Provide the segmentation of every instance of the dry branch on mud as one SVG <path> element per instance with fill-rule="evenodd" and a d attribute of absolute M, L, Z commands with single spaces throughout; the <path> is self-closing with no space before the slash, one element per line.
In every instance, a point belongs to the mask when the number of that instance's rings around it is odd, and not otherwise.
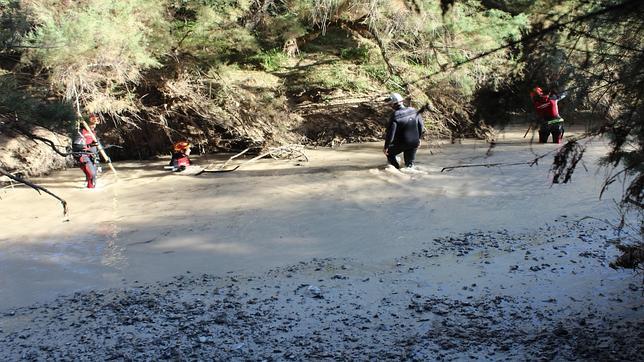
<path fill-rule="evenodd" d="M 66 201 L 50 191 L 43 187 L 35 184 L 20 177 L 14 175 L 1 168 L 0 169 L 0 174 L 1 174 L 19 183 L 24 184 L 34 189 L 40 194 L 40 190 L 50 195 L 60 201 L 63 208 L 63 215 L 67 215 L 68 210 Z"/>

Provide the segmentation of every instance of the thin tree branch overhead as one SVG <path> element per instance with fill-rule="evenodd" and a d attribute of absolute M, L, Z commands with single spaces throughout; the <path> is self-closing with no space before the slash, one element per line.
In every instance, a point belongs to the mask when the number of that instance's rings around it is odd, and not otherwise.
<path fill-rule="evenodd" d="M 404 86 L 422 81 L 447 71 L 457 69 L 464 65 L 468 64 L 477 60 L 488 56 L 500 51 L 539 37 L 552 32 L 571 24 L 585 21 L 607 13 L 619 10 L 626 11 L 635 9 L 644 5 L 641 0 L 629 0 L 622 3 L 607 7 L 603 9 L 580 16 L 566 22 L 561 23 L 557 23 L 544 29 L 531 33 L 518 40 L 509 42 L 507 44 L 479 54 L 475 56 L 449 66 L 444 67 L 441 69 L 428 75 L 404 84 Z"/>

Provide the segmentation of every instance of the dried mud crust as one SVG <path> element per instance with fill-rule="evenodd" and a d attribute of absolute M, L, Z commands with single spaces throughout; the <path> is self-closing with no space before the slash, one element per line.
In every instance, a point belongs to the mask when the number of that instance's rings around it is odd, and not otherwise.
<path fill-rule="evenodd" d="M 516 235 L 505 232 L 475 232 L 428 241 L 425 249 L 388 262 L 367 265 L 341 259 L 318 259 L 272 270 L 262 275 L 244 276 L 231 273 L 225 276 L 186 274 L 158 284 L 134 285 L 124 289 L 82 292 L 52 302 L 5 312 L 0 318 L 1 360 L 12 360 L 304 360 L 451 360 L 464 358 L 550 360 L 636 360 L 643 352 L 641 288 L 638 276 L 622 276 L 623 287 L 617 295 L 580 299 L 574 291 L 562 292 L 557 298 L 517 291 L 509 284 L 552 284 L 555 289 L 558 275 L 577 271 L 579 278 L 605 268 L 614 235 L 600 223 L 581 225 L 567 221 L 543 227 L 536 232 Z M 522 260 L 518 265 L 501 266 L 506 277 L 491 282 L 484 277 L 496 266 L 492 253 L 502 253 L 504 258 Z M 459 268 L 479 271 L 464 279 L 458 277 Z M 441 280 L 439 276 L 441 268 L 454 273 L 453 277 Z M 536 234 L 550 232 L 546 240 L 536 241 Z M 437 255 L 426 251 L 433 246 L 439 246 Z M 624 306 L 629 301 L 641 301 L 632 306 Z M 494 282 L 509 285 L 494 288 Z"/>

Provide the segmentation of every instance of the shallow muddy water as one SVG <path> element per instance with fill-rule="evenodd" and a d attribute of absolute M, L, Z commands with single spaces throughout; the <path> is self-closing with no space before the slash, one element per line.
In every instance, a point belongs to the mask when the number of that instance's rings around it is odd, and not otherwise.
<path fill-rule="evenodd" d="M 310 162 L 265 159 L 246 165 L 234 172 L 196 176 L 182 176 L 162 170 L 167 160 L 115 163 L 119 178 L 107 170 L 99 180 L 97 190 L 84 190 L 81 170 L 71 169 L 33 180 L 69 202 L 70 214 L 63 218 L 61 206 L 56 200 L 24 187 L 6 188 L 0 191 L 2 214 L 0 233 L 0 310 L 50 301 L 57 296 L 79 290 L 107 288 L 161 280 L 186 272 L 218 274 L 233 272 L 253 273 L 314 258 L 341 257 L 373 265 L 383 265 L 400 256 L 407 255 L 432 239 L 477 230 L 506 230 L 513 233 L 530 231 L 562 217 L 572 220 L 589 216 L 600 219 L 615 219 L 614 199 L 619 197 L 620 187 L 611 187 L 600 201 L 599 195 L 605 171 L 596 167 L 596 160 L 606 152 L 606 144 L 599 140 L 588 144 L 583 166 L 576 171 L 571 184 L 551 185 L 549 171 L 552 157 L 543 158 L 536 166 L 474 167 L 441 172 L 442 167 L 469 164 L 532 161 L 536 156 L 557 149 L 557 144 L 531 145 L 517 133 L 500 134 L 496 147 L 488 154 L 488 145 L 481 141 L 465 141 L 461 144 L 421 147 L 417 160 L 419 173 L 403 173 L 386 168 L 380 144 L 345 145 L 337 149 L 306 150 Z M 214 160 L 195 157 L 192 161 L 206 165 Z M 509 263 L 499 262 L 505 272 Z"/>

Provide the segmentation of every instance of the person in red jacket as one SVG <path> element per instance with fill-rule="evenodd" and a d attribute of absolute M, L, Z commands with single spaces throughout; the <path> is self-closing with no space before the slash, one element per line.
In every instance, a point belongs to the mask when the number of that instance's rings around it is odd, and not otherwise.
<path fill-rule="evenodd" d="M 172 158 L 170 164 L 173 171 L 182 171 L 186 169 L 186 167 L 191 165 L 191 161 L 189 157 L 191 150 L 191 144 L 186 141 L 179 141 L 173 145 L 173 151 Z"/>
<path fill-rule="evenodd" d="M 558 107 L 558 101 L 559 101 L 567 96 L 566 91 L 560 95 L 554 94 L 545 94 L 540 87 L 535 87 L 530 94 L 531 99 L 536 112 L 542 119 L 539 131 L 539 143 L 546 143 L 551 133 L 553 138 L 553 143 L 561 143 L 564 133 L 564 129 L 563 124 L 564 120 L 560 117 Z"/>
<path fill-rule="evenodd" d="M 98 143 L 95 137 L 96 133 L 95 129 L 98 119 L 96 115 L 91 114 L 88 123 L 90 130 L 84 128 L 78 131 L 77 135 L 72 142 L 72 149 L 75 161 L 86 176 L 87 188 L 92 189 L 96 187 L 98 158 Z"/>

